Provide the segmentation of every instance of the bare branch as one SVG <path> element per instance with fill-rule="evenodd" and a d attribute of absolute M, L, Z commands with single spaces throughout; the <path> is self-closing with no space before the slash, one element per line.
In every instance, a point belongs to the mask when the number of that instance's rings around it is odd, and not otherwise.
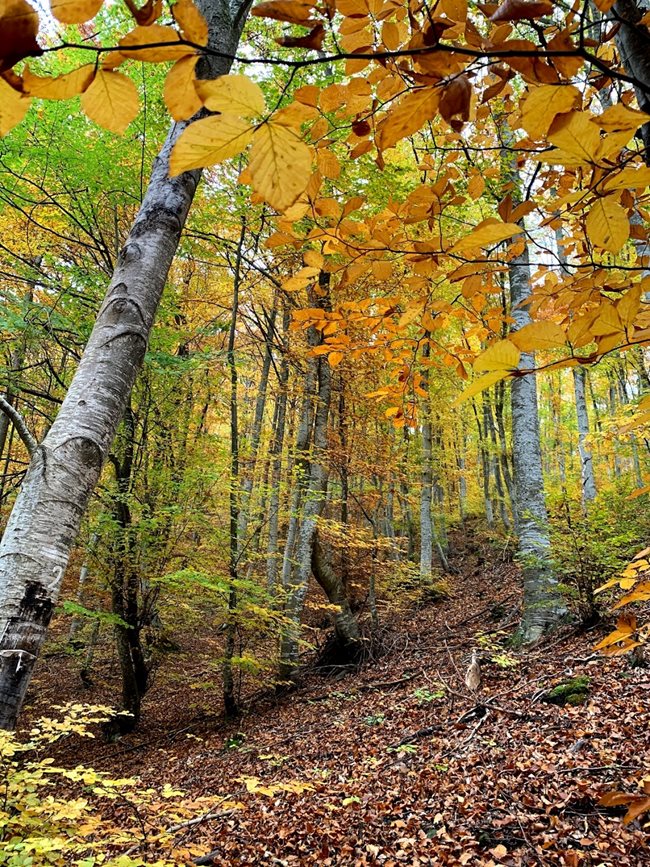
<path fill-rule="evenodd" d="M 23 417 L 4 397 L 0 395 L 0 410 L 9 417 L 21 439 L 25 445 L 30 455 L 33 455 L 38 447 L 38 442 L 31 433 Z"/>

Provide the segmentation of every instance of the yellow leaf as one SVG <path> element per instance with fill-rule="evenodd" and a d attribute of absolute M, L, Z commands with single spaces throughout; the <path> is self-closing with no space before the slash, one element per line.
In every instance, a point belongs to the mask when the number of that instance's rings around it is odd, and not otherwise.
<path fill-rule="evenodd" d="M 336 366 L 343 360 L 344 356 L 343 352 L 338 351 L 334 351 L 329 353 L 328 357 L 328 361 L 331 367 Z"/>
<path fill-rule="evenodd" d="M 579 164 L 587 164 L 595 161 L 599 150 L 601 141 L 599 131 L 592 121 L 590 113 L 574 111 L 569 114 L 563 114 L 556 118 L 551 127 L 548 137 L 549 141 L 565 152 L 575 157 Z"/>
<path fill-rule="evenodd" d="M 613 302 L 604 299 L 597 310 L 597 314 L 591 326 L 591 333 L 598 337 L 609 335 L 614 335 L 625 330 Z"/>
<path fill-rule="evenodd" d="M 625 130 L 632 132 L 641 126 L 650 121 L 650 116 L 646 113 L 629 108 L 620 103 L 611 106 L 595 119 L 600 127 L 607 132 L 621 131 Z"/>
<path fill-rule="evenodd" d="M 645 188 L 650 185 L 650 167 L 634 167 L 630 166 L 617 173 L 609 176 L 604 182 L 604 188 L 607 190 Z"/>
<path fill-rule="evenodd" d="M 581 97 L 579 91 L 573 86 L 564 86 L 545 85 L 535 88 L 529 92 L 521 107 L 521 125 L 533 140 L 547 134 L 557 114 L 567 113 L 578 104 Z"/>
<path fill-rule="evenodd" d="M 566 334 L 560 326 L 551 322 L 533 322 L 510 334 L 509 340 L 523 352 L 533 352 L 539 349 L 545 349 L 563 346 L 566 342 Z"/>
<path fill-rule="evenodd" d="M 397 23 L 393 21 L 385 21 L 382 26 L 381 35 L 382 42 L 388 51 L 394 51 L 400 46 L 401 42 L 400 29 Z"/>
<path fill-rule="evenodd" d="M 193 116 L 202 107 L 202 102 L 195 88 L 195 67 L 199 56 L 191 56 L 179 59 L 169 71 L 165 80 L 163 95 L 165 103 L 172 117 L 176 120 L 184 120 Z"/>
<path fill-rule="evenodd" d="M 44 77 L 33 74 L 27 65 L 22 73 L 25 91 L 34 97 L 55 100 L 63 100 L 68 99 L 85 91 L 92 81 L 95 75 L 95 64 L 87 64 L 68 73 L 53 77 Z"/>
<path fill-rule="evenodd" d="M 391 107 L 387 115 L 378 125 L 376 139 L 378 147 L 383 150 L 393 147 L 402 139 L 418 131 L 426 121 L 433 119 L 438 109 L 440 98 L 440 93 L 438 89 L 431 87 L 426 87 L 409 92 L 398 99 Z"/>
<path fill-rule="evenodd" d="M 294 130 L 282 124 L 276 124 L 271 120 L 258 128 L 254 134 L 249 163 L 253 187 L 277 212 L 283 212 L 294 203 L 307 186 L 310 177 L 312 160 L 311 151 Z"/>
<path fill-rule="evenodd" d="M 208 36 L 208 27 L 204 17 L 191 0 L 177 0 L 172 7 L 172 13 L 174 18 L 182 33 L 183 37 L 189 41 L 199 45 L 203 45 L 207 44 Z"/>
<path fill-rule="evenodd" d="M 505 223 L 492 218 L 486 220 L 481 223 L 468 235 L 460 239 L 450 248 L 449 252 L 458 252 L 470 249 L 490 246 L 501 242 L 523 232 L 522 226 L 512 223 Z"/>
<path fill-rule="evenodd" d="M 324 257 L 318 251 L 314 250 L 308 250 L 303 254 L 303 259 L 306 265 L 311 266 L 318 269 L 321 269 L 324 263 Z"/>
<path fill-rule="evenodd" d="M 610 197 L 605 197 L 597 200 L 590 210 L 585 221 L 585 228 L 587 236 L 593 245 L 603 248 L 612 253 L 617 253 L 629 238 L 629 222 L 625 209 Z"/>
<path fill-rule="evenodd" d="M 195 121 L 185 129 L 174 146 L 170 160 L 170 175 L 174 176 L 186 171 L 219 163 L 242 152 L 250 142 L 253 134 L 253 129 L 248 122 L 233 115 L 224 114 Z"/>
<path fill-rule="evenodd" d="M 206 106 L 209 110 L 237 115 L 243 117 L 250 117 L 263 113 L 266 107 L 265 100 L 261 90 L 258 85 L 249 78 L 243 75 L 225 75 L 213 80 L 198 81 L 196 87 L 199 95 Z"/>
<path fill-rule="evenodd" d="M 634 286 L 626 292 L 624 296 L 616 303 L 616 308 L 623 326 L 628 327 L 633 325 L 641 304 L 641 297 L 643 288 L 640 283 Z"/>
<path fill-rule="evenodd" d="M 485 374 L 472 382 L 461 394 L 454 402 L 453 406 L 456 406 L 472 397 L 501 380 L 508 376 L 509 371 L 505 370 L 496 370 Z"/>
<path fill-rule="evenodd" d="M 131 121 L 137 116 L 139 109 L 139 99 L 137 90 L 133 82 L 126 76 L 120 73 L 99 69 L 90 85 L 81 97 L 81 106 L 86 115 L 96 123 L 112 132 L 120 134 L 124 132 Z"/>
<path fill-rule="evenodd" d="M 192 49 L 181 44 L 177 33 L 172 27 L 156 24 L 146 26 L 137 26 L 119 41 L 119 53 L 124 57 L 154 63 L 170 61 L 179 59 L 192 53 Z M 147 45 L 155 45 L 156 47 L 146 48 Z"/>
<path fill-rule="evenodd" d="M 30 106 L 31 102 L 30 98 L 22 96 L 7 83 L 4 79 L 0 78 L 0 136 L 4 136 L 15 126 L 21 122 Z"/>
<path fill-rule="evenodd" d="M 54 17 L 61 22 L 67 24 L 77 24 L 85 22 L 95 17 L 103 4 L 103 0 L 50 0 L 50 5 L 51 11 Z"/>
<path fill-rule="evenodd" d="M 520 358 L 520 350 L 508 339 L 498 341 L 489 346 L 475 361 L 473 365 L 476 372 L 503 371 L 512 370 L 516 369 Z"/>

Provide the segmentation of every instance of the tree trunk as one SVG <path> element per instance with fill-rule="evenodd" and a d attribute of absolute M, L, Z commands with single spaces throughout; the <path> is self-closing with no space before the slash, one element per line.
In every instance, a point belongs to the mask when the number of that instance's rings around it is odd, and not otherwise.
<path fill-rule="evenodd" d="M 278 391 L 276 399 L 273 437 L 269 452 L 269 459 L 271 463 L 271 476 L 269 506 L 269 521 L 267 555 L 267 586 L 270 593 L 275 592 L 278 570 L 279 527 L 281 472 L 286 420 L 287 400 L 287 394 L 289 371 L 286 342 L 290 318 L 288 309 L 285 309 L 283 317 L 284 352 L 279 373 Z"/>
<path fill-rule="evenodd" d="M 152 168 L 150 184 L 120 256 L 83 357 L 53 425 L 33 457 L 0 546 L 0 728 L 14 728 L 58 595 L 63 577 L 83 514 L 96 484 L 143 358 L 157 308 L 201 173 L 195 170 L 170 179 L 168 167 L 171 150 L 187 123 L 174 124 Z M 199 5 L 209 25 L 209 45 L 222 56 L 201 61 L 201 76 L 209 78 L 228 72 L 248 10 L 247 2 L 231 11 L 225 0 L 200 0 Z"/>
<path fill-rule="evenodd" d="M 595 499 L 597 493 L 591 452 L 586 443 L 589 432 L 589 424 L 586 400 L 586 372 L 583 367 L 573 368 L 573 375 L 580 458 L 581 462 L 581 496 L 583 510 L 587 512 L 588 504 Z"/>
<path fill-rule="evenodd" d="M 546 632 L 557 626 L 566 616 L 567 610 L 551 566 L 551 549 L 543 479 L 536 375 L 531 373 L 513 378 L 511 386 L 512 430 L 516 524 L 519 542 L 519 556 L 523 573 L 524 595 L 520 636 L 525 643 L 536 641 Z M 531 281 L 528 246 L 525 242 L 523 251 L 509 262 L 508 267 L 512 324 L 511 331 L 517 331 L 531 322 L 527 301 L 531 293 Z M 503 155 L 506 180 L 510 181 L 513 197 L 513 204 L 517 204 L 520 181 L 513 151 L 504 148 Z M 498 122 L 503 144 L 512 145 L 513 135 L 503 116 Z M 533 369 L 535 365 L 534 353 L 522 353 L 519 364 L 519 370 Z"/>
<path fill-rule="evenodd" d="M 286 593 L 285 620 L 281 638 L 279 674 L 284 679 L 293 679 L 297 670 L 300 624 L 303 607 L 307 592 L 311 570 L 313 545 L 318 519 L 324 508 L 327 493 L 328 473 L 325 456 L 331 395 L 331 370 L 327 356 L 320 355 L 317 362 L 318 385 L 316 410 L 314 416 L 312 453 L 308 466 L 308 483 L 304 495 L 296 544 L 295 561 L 287 576 L 283 576 L 283 585 Z M 329 273 L 321 272 L 319 279 L 321 306 L 329 309 Z"/>
<path fill-rule="evenodd" d="M 316 531 L 313 542 L 311 566 L 314 577 L 325 593 L 329 602 L 339 608 L 334 614 L 335 635 L 338 654 L 342 661 L 354 661 L 359 649 L 360 633 L 357 621 L 351 609 L 344 582 L 342 578 L 336 575 Z"/>

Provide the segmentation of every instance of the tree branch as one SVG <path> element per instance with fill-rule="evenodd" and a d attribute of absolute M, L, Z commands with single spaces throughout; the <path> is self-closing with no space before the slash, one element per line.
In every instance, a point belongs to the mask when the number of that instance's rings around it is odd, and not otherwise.
<path fill-rule="evenodd" d="M 25 421 L 22 416 L 4 397 L 0 395 L 0 410 L 9 417 L 21 439 L 25 445 L 30 455 L 33 455 L 38 447 L 38 442 L 29 430 Z"/>

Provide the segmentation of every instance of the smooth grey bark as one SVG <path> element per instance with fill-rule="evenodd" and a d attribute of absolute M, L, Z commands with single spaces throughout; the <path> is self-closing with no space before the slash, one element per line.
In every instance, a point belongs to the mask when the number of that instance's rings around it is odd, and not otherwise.
<path fill-rule="evenodd" d="M 542 466 L 536 374 L 531 373 L 513 378 L 511 385 L 511 408 L 516 525 L 518 536 L 519 557 L 523 574 L 524 594 L 520 636 L 524 643 L 534 642 L 559 624 L 566 616 L 567 610 L 552 569 L 551 550 Z M 517 331 L 531 322 L 528 300 L 532 291 L 528 244 L 524 241 L 523 250 L 508 263 L 508 269 L 512 324 L 511 331 Z M 510 182 L 514 200 L 519 198 L 520 179 L 513 150 L 504 148 L 502 155 L 505 179 Z M 503 145 L 513 145 L 514 137 L 505 117 L 501 116 L 498 122 Z M 522 353 L 519 364 L 519 371 L 532 370 L 535 365 L 534 353 Z"/>
<path fill-rule="evenodd" d="M 260 445 L 267 395 L 269 377 L 273 356 L 273 340 L 277 311 L 275 305 L 268 320 L 264 346 L 264 354 L 249 441 L 247 450 L 251 456 L 247 458 L 240 454 L 240 460 L 242 464 L 242 478 L 239 485 L 239 515 L 238 520 L 239 566 L 244 554 L 243 546 L 248 542 L 246 538 L 251 517 L 251 506 L 250 502 L 254 484 L 258 453 Z"/>
<path fill-rule="evenodd" d="M 0 547 L 0 727 L 13 729 L 58 596 L 64 574 L 87 504 L 95 487 L 142 361 L 166 279 L 201 175 L 197 170 L 170 179 L 168 168 L 171 150 L 187 123 L 174 123 L 153 165 L 149 186 L 125 243 L 81 361 L 54 423 L 35 453 L 8 522 Z M 228 72 L 248 10 L 248 1 L 230 6 L 223 0 L 198 0 L 209 27 L 209 45 L 225 56 L 201 60 L 200 75 L 206 79 Z"/>
<path fill-rule="evenodd" d="M 559 624 L 567 612 L 551 563 L 551 551 L 542 468 L 538 406 L 535 373 L 514 378 L 511 385 L 512 427 L 516 519 L 519 541 L 519 551 L 524 583 L 524 595 L 521 634 L 523 641 L 527 643 L 538 640 L 546 632 Z M 513 323 L 512 330 L 518 330 L 531 321 L 526 303 L 531 291 L 528 249 L 526 245 L 524 251 L 508 264 Z M 519 365 L 520 370 L 533 369 L 535 363 L 533 353 L 523 353 Z"/>
<path fill-rule="evenodd" d="M 586 513 L 589 503 L 595 499 L 597 494 L 591 450 L 587 446 L 586 441 L 589 434 L 589 423 L 586 399 L 586 372 L 584 367 L 573 368 L 573 376 L 578 436 L 579 451 L 581 464 L 581 498 L 583 509 Z"/>
<path fill-rule="evenodd" d="M 614 38 L 625 69 L 637 82 L 634 87 L 640 109 L 650 115 L 650 30 L 639 22 L 649 9 L 636 0 L 618 0 L 608 14 L 611 20 L 618 22 L 619 26 Z M 650 121 L 640 128 L 639 133 L 645 147 L 645 161 L 650 166 Z"/>
<path fill-rule="evenodd" d="M 431 411 L 428 394 L 428 370 L 426 367 L 423 374 L 423 387 L 427 393 L 426 404 L 423 408 L 423 415 L 421 425 L 421 483 L 420 506 L 420 563 L 419 572 L 421 581 L 425 582 L 430 580 L 432 575 L 433 537 L 432 507 L 433 501 L 433 460 Z M 430 349 L 427 332 L 422 350 L 422 357 L 425 364 L 429 357 Z"/>
<path fill-rule="evenodd" d="M 313 418 L 313 439 L 307 432 L 307 442 L 312 439 L 312 448 L 308 461 L 307 482 L 300 510 L 300 523 L 295 546 L 295 562 L 290 562 L 290 567 L 283 575 L 283 587 L 286 595 L 285 608 L 285 623 L 281 633 L 279 672 L 281 679 L 294 679 L 297 668 L 301 617 L 311 575 L 313 544 L 319 518 L 326 502 L 329 472 L 325 456 L 332 387 L 332 375 L 327 356 L 321 355 L 316 362 L 317 378 L 316 407 Z M 319 279 L 321 306 L 329 309 L 329 273 L 321 272 Z"/>
<path fill-rule="evenodd" d="M 287 393 L 289 374 L 289 366 L 286 342 L 290 319 L 289 308 L 285 308 L 283 319 L 284 350 L 279 373 L 278 392 L 275 403 L 273 437 L 269 450 L 269 459 L 271 463 L 271 473 L 269 507 L 267 557 L 267 587 L 270 593 L 274 593 L 276 586 L 278 571 L 280 497 L 282 458 L 285 434 L 287 402 Z"/>
<path fill-rule="evenodd" d="M 352 611 L 346 590 L 344 580 L 334 572 L 325 550 L 316 531 L 314 535 L 311 566 L 314 577 L 323 590 L 329 602 L 338 607 L 334 614 L 335 637 L 343 653 L 352 657 L 356 654 L 361 636 L 356 618 Z"/>

